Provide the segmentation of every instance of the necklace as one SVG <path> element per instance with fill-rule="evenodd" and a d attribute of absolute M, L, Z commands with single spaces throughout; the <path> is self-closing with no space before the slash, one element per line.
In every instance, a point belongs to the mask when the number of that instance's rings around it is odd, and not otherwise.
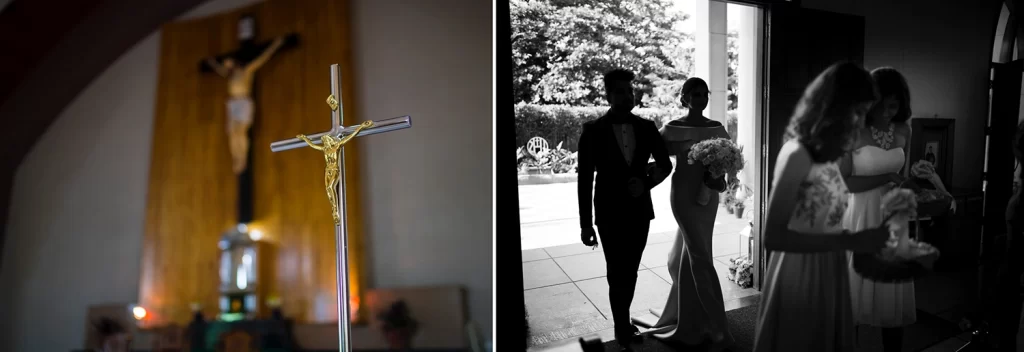
<path fill-rule="evenodd" d="M 878 130 L 873 126 L 869 126 L 872 134 L 872 139 L 882 148 L 888 150 L 894 140 L 894 125 L 889 123 L 889 128 L 887 132 L 882 132 Z"/>

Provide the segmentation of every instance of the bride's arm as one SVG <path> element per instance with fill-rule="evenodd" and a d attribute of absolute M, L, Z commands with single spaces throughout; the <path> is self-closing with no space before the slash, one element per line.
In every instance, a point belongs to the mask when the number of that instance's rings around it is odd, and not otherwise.
<path fill-rule="evenodd" d="M 770 193 L 766 217 L 765 232 L 763 236 L 765 246 L 768 250 L 788 252 L 827 252 L 845 250 L 850 247 L 849 241 L 852 236 L 805 233 L 794 231 L 788 228 L 788 223 L 796 207 L 800 184 L 804 179 L 809 171 L 812 163 L 809 153 L 801 147 L 794 143 L 782 148 L 778 157 L 775 175 L 775 184 Z"/>
<path fill-rule="evenodd" d="M 650 122 L 646 133 L 648 139 L 653 140 L 652 147 L 652 156 L 655 161 L 646 181 L 648 190 L 653 189 L 668 177 L 672 169 L 672 163 L 666 143 L 652 122 Z"/>
<path fill-rule="evenodd" d="M 852 193 L 859 193 L 874 189 L 892 182 L 902 182 L 896 178 L 899 176 L 893 173 L 887 174 L 868 176 L 852 176 L 852 153 L 846 153 L 841 159 L 839 164 L 841 173 L 848 189 Z"/>

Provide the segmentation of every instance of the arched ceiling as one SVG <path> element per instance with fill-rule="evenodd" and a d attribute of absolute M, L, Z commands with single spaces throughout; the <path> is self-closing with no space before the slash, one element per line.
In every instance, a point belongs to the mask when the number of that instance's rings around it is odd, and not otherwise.
<path fill-rule="evenodd" d="M 19 165 L 33 145 L 70 102 L 114 61 L 164 23 L 173 20 L 206 0 L 0 0 L 0 102 L 0 256 L 2 256 L 14 176 Z"/>
<path fill-rule="evenodd" d="M 121 55 L 164 23 L 174 19 L 199 4 L 204 0 L 156 0 L 144 1 L 122 0 L 10 0 L 0 13 L 0 81 L 0 173 L 13 173 L 33 144 L 67 105 L 94 79 Z"/>
<path fill-rule="evenodd" d="M 1014 48 L 1018 49 L 1017 58 L 1024 58 L 1024 21 L 1021 20 L 1024 15 L 1021 11 L 1024 11 L 1024 0 L 1003 0 L 1003 11 L 1008 12 L 1005 24 L 1000 22 L 1001 28 L 997 28 L 997 31 L 1002 31 L 1002 43 L 995 43 L 1000 50 L 998 57 L 993 61 L 1002 62 L 1008 62 L 1012 60 L 1014 55 Z"/>

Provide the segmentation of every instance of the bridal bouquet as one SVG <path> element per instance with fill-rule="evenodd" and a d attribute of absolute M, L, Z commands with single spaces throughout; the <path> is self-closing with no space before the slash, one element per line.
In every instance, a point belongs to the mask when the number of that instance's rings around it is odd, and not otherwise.
<path fill-rule="evenodd" d="M 687 156 L 687 162 L 690 166 L 699 161 L 705 166 L 706 171 L 705 182 L 717 179 L 722 176 L 728 174 L 732 174 L 742 170 L 744 163 L 742 153 L 742 149 L 729 139 L 721 138 L 714 138 L 695 143 L 691 148 Z M 710 200 L 711 192 L 706 183 L 698 191 L 696 202 L 702 206 L 706 205 Z M 725 190 L 718 190 L 719 193 Z"/>
<path fill-rule="evenodd" d="M 688 154 L 687 159 L 688 164 L 692 165 L 699 160 L 714 178 L 727 174 L 735 173 L 743 169 L 744 163 L 742 153 L 742 149 L 729 139 L 721 138 L 715 138 L 702 141 L 697 143 L 692 146 Z"/>

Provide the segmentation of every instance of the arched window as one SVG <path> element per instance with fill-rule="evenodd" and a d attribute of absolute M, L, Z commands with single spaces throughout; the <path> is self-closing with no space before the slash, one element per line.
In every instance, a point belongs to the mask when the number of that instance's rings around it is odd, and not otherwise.
<path fill-rule="evenodd" d="M 1017 58 L 1017 39 L 1024 39 L 1024 38 L 1017 38 L 1017 32 L 1015 29 L 1017 20 L 1011 16 L 1011 12 L 1004 1 L 1002 6 L 995 32 L 995 39 L 993 43 L 993 52 L 992 61 L 1002 63 L 1011 61 Z"/>

